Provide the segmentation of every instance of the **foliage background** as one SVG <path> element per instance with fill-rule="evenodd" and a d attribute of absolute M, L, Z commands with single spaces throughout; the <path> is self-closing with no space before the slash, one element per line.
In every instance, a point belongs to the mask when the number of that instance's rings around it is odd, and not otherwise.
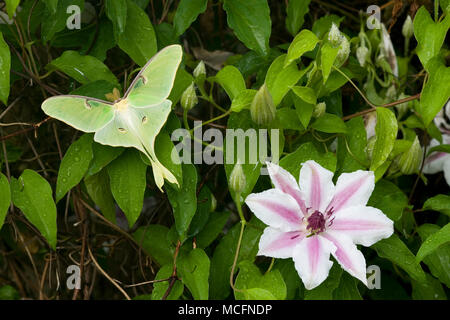
<path fill-rule="evenodd" d="M 264 226 L 243 207 L 248 222 L 239 257 L 237 287 L 266 289 L 272 298 L 288 299 L 446 299 L 450 282 L 450 252 L 448 222 L 450 204 L 449 189 L 442 174 L 423 176 L 420 166 L 408 173 L 394 167 L 402 153 L 408 153 L 416 136 L 423 145 L 438 134 L 431 120 L 449 97 L 448 44 L 445 40 L 449 24 L 448 1 L 405 1 L 298 1 L 116 0 L 94 1 L 72 0 L 12 0 L 0 2 L 1 9 L 9 14 L 12 24 L 1 24 L 0 51 L 0 144 L 0 214 L 5 216 L 0 235 L 0 297 L 8 299 L 213 299 L 252 298 L 232 291 L 229 284 L 229 275 L 240 230 L 238 213 L 228 186 L 228 177 L 233 165 L 183 165 L 170 168 L 184 180 L 180 191 L 166 185 L 164 193 L 159 192 L 152 179 L 151 170 L 136 151 L 105 147 L 92 141 L 92 137 L 45 116 L 40 107 L 43 100 L 49 96 L 71 93 L 103 99 L 116 88 L 123 93 L 140 67 L 159 50 L 176 42 L 183 46 L 184 58 L 170 97 L 174 104 L 173 112 L 156 142 L 157 153 L 162 159 L 173 146 L 168 136 L 177 128 L 192 124 L 193 120 L 215 120 L 204 126 L 219 128 L 259 128 L 251 119 L 248 103 L 237 113 L 233 90 L 258 89 L 267 80 L 266 73 L 276 77 L 281 69 L 273 62 L 287 51 L 295 36 L 301 29 L 309 29 L 322 40 L 334 20 L 351 41 L 351 54 L 342 69 L 375 105 L 396 102 L 402 94 L 409 98 L 429 89 L 426 102 L 410 99 L 405 112 L 397 108 L 388 114 L 384 125 L 379 112 L 380 135 L 393 135 L 392 141 L 377 147 L 378 166 L 366 156 L 367 142 L 363 118 L 356 112 L 372 109 L 338 71 L 330 71 L 328 82 L 313 80 L 307 84 L 314 90 L 312 101 L 301 100 L 298 113 L 295 94 L 287 91 L 301 80 L 299 75 L 313 60 L 323 70 L 324 57 L 318 58 L 317 49 L 294 57 L 296 62 L 271 83 L 272 96 L 279 96 L 277 119 L 271 126 L 283 130 L 282 166 L 298 175 L 298 164 L 311 158 L 338 173 L 380 167 L 377 185 L 369 204 L 382 209 L 395 223 L 396 235 L 363 251 L 368 265 L 377 264 L 382 270 L 381 290 L 369 290 L 335 265 L 325 283 L 312 291 L 305 290 L 290 260 L 276 260 L 256 256 L 258 241 Z M 365 87 L 369 72 L 358 64 L 355 53 L 361 21 L 359 13 L 372 4 L 378 4 L 398 56 L 400 75 L 398 83 L 394 81 L 383 66 L 374 66 L 376 74 L 385 76 L 390 86 Z M 179 102 L 183 92 L 194 80 L 192 73 L 200 60 L 206 63 L 207 79 L 196 80 L 199 103 L 188 113 L 186 122 Z M 424 18 L 405 49 L 402 25 L 408 14 L 413 17 L 422 5 L 431 13 L 431 22 Z M 247 167 L 243 167 L 248 182 L 246 194 L 271 188 L 268 177 L 256 175 Z M 82 284 L 80 291 L 66 288 L 67 267 L 73 264 L 81 266 Z M 69 5 L 82 7 L 81 30 L 69 30 L 66 26 Z M 313 119 L 311 115 L 315 102 L 327 102 L 326 116 Z M 435 67 L 426 63 L 434 57 L 443 65 Z M 390 97 L 387 91 L 394 82 L 397 95 Z M 331 144 L 338 137 L 337 153 L 331 151 Z M 128 226 L 127 216 L 138 218 L 134 225 Z M 224 72 L 223 65 L 237 67 Z M 156 279 L 162 282 L 141 284 Z M 416 257 L 420 247 L 422 257 Z"/>

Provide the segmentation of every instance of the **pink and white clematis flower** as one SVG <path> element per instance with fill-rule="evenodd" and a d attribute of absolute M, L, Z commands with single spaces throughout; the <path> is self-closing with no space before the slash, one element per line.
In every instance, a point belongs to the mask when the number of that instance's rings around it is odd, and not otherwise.
<path fill-rule="evenodd" d="M 450 187 L 450 153 L 440 152 L 434 152 L 425 159 L 423 170 L 424 174 L 434 174 L 443 171 L 446 182 Z M 434 119 L 434 122 L 442 134 L 443 144 L 447 144 L 450 145 L 450 99 L 446 104 L 444 108 L 440 111 Z M 440 144 L 437 140 L 433 139 L 430 143 L 429 148 L 440 145 Z"/>
<path fill-rule="evenodd" d="M 304 163 L 300 171 L 299 184 L 290 173 L 273 163 L 267 163 L 268 171 L 275 188 L 259 193 L 250 194 L 245 202 L 254 214 L 268 226 L 261 236 L 258 255 L 262 255 L 277 258 L 293 258 L 297 270 L 306 288 L 310 290 L 321 284 L 327 277 L 333 263 L 330 259 L 330 254 L 338 261 L 342 268 L 367 285 L 365 258 L 355 244 L 370 246 L 381 239 L 388 238 L 393 232 L 393 222 L 378 209 L 366 205 L 375 185 L 373 172 L 359 170 L 352 173 L 344 173 L 338 178 L 336 186 L 332 181 L 333 173 L 311 160 Z"/>

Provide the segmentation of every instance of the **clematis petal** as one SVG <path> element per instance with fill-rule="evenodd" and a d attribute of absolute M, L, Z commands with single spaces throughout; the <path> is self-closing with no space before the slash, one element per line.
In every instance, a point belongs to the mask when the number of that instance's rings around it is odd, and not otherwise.
<path fill-rule="evenodd" d="M 445 163 L 450 157 L 448 153 L 440 152 L 433 152 L 432 154 L 425 159 L 425 163 L 423 169 L 423 173 L 428 174 L 434 174 L 439 172 L 442 171 Z"/>
<path fill-rule="evenodd" d="M 279 166 L 271 162 L 267 162 L 267 168 L 272 182 L 276 188 L 292 196 L 298 203 L 303 214 L 306 214 L 306 206 L 297 182 L 293 176 L 286 170 Z"/>
<path fill-rule="evenodd" d="M 346 208 L 337 212 L 328 229 L 331 230 L 342 232 L 353 240 L 354 244 L 360 244 L 366 246 L 370 246 L 382 239 L 390 237 L 393 232 L 393 221 L 391 220 L 379 209 L 367 206 L 356 206 L 352 207 Z"/>
<path fill-rule="evenodd" d="M 359 170 L 351 173 L 344 173 L 340 175 L 337 181 L 336 188 L 333 199 L 326 210 L 332 209 L 334 213 L 343 208 L 359 205 L 365 206 L 373 191 L 375 186 L 375 179 L 373 171 L 365 171 Z"/>
<path fill-rule="evenodd" d="M 364 257 L 362 253 L 358 250 L 356 246 L 349 237 L 344 234 L 340 232 L 332 231 L 327 231 L 322 234 L 325 238 L 329 240 L 335 245 L 337 249 L 333 255 L 342 267 L 345 270 L 354 277 L 358 279 L 367 285 L 366 268 L 366 262 Z"/>
<path fill-rule="evenodd" d="M 293 259 L 295 263 L 295 267 L 304 284 L 306 289 L 310 290 L 318 286 L 327 278 L 333 263 L 330 259 L 330 253 L 334 253 L 337 249 L 333 243 L 319 235 L 315 235 L 310 237 L 305 238 L 294 248 Z"/>
<path fill-rule="evenodd" d="M 277 229 L 270 227 L 266 227 L 260 239 L 258 255 L 262 255 L 270 257 L 279 258 L 291 258 L 293 253 L 294 247 L 299 244 L 301 240 L 305 237 L 306 233 L 302 231 L 283 232 Z"/>
<path fill-rule="evenodd" d="M 335 187 L 332 181 L 333 173 L 321 166 L 313 160 L 309 160 L 304 163 L 300 171 L 299 184 L 302 192 L 304 196 L 307 208 L 311 208 L 313 210 L 319 210 L 320 212 L 324 212 L 333 197 Z"/>
<path fill-rule="evenodd" d="M 247 205 L 256 216 L 267 225 L 284 231 L 293 231 L 301 229 L 302 215 L 299 206 L 293 197 L 277 189 L 270 189 L 263 192 L 250 194 L 245 201 Z"/>
<path fill-rule="evenodd" d="M 450 156 L 448 156 L 446 161 L 443 166 L 444 176 L 447 183 L 450 187 Z"/>

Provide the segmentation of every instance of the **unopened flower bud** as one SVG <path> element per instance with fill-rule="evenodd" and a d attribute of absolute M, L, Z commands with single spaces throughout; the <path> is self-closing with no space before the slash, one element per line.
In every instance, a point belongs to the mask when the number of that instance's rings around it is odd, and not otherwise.
<path fill-rule="evenodd" d="M 211 192 L 211 203 L 210 212 L 214 212 L 216 209 L 217 205 L 217 201 L 213 194 Z"/>
<path fill-rule="evenodd" d="M 250 111 L 252 120 L 259 125 L 268 125 L 272 122 L 275 117 L 276 113 L 276 109 L 271 95 L 267 88 L 266 84 L 263 84 L 254 97 L 250 107 Z"/>
<path fill-rule="evenodd" d="M 205 65 L 203 61 L 200 61 L 194 70 L 193 73 L 195 79 L 199 79 L 203 78 L 203 80 L 206 76 L 206 70 Z"/>
<path fill-rule="evenodd" d="M 183 108 L 183 109 L 188 110 L 192 109 L 198 103 L 198 99 L 197 97 L 195 87 L 193 82 L 183 93 L 181 97 L 180 103 Z"/>
<path fill-rule="evenodd" d="M 367 60 L 369 52 L 368 48 L 364 46 L 361 46 L 357 48 L 356 53 L 357 58 L 359 63 L 361 67 L 365 67 L 364 66 Z"/>
<path fill-rule="evenodd" d="M 420 145 L 418 137 L 416 136 L 414 141 L 408 151 L 400 155 L 397 159 L 397 163 L 399 168 L 402 173 L 407 175 L 417 173 L 421 164 L 423 155 L 423 151 Z"/>
<path fill-rule="evenodd" d="M 414 32 L 413 26 L 413 22 L 410 16 L 411 15 L 408 15 L 402 27 L 402 35 L 406 38 L 408 39 L 412 37 Z"/>
<path fill-rule="evenodd" d="M 326 103 L 324 102 L 319 102 L 315 107 L 313 111 L 312 117 L 313 116 L 314 118 L 318 118 L 320 117 L 325 113 L 326 109 Z"/>
<path fill-rule="evenodd" d="M 342 66 L 342 64 L 344 64 L 348 57 L 350 53 L 350 44 L 348 40 L 345 36 L 342 36 L 341 38 L 341 42 L 339 50 L 334 63 L 335 66 L 338 67 Z"/>
<path fill-rule="evenodd" d="M 328 39 L 332 46 L 334 47 L 338 47 L 341 43 L 342 38 L 341 37 L 341 33 L 335 23 L 332 23 L 332 25 L 328 34 Z"/>
<path fill-rule="evenodd" d="M 246 186 L 246 178 L 242 168 L 242 165 L 238 162 L 234 167 L 231 173 L 229 181 L 229 188 L 237 194 L 239 194 L 243 192 Z"/>

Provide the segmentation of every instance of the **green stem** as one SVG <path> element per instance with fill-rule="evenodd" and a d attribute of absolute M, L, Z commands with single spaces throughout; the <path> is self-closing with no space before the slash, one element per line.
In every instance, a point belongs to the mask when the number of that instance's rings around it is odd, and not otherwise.
<path fill-rule="evenodd" d="M 183 119 L 184 125 L 187 130 L 190 130 L 190 127 L 189 127 L 187 115 L 188 115 L 188 111 L 187 109 L 183 109 Z"/>
<path fill-rule="evenodd" d="M 243 214 L 240 198 L 240 193 L 236 194 L 235 202 L 240 218 L 241 228 L 236 250 L 232 267 L 230 275 L 230 285 L 234 291 L 242 292 L 238 289 L 234 286 L 233 278 L 240 250 L 242 240 L 244 231 L 246 224 L 247 223 Z"/>

